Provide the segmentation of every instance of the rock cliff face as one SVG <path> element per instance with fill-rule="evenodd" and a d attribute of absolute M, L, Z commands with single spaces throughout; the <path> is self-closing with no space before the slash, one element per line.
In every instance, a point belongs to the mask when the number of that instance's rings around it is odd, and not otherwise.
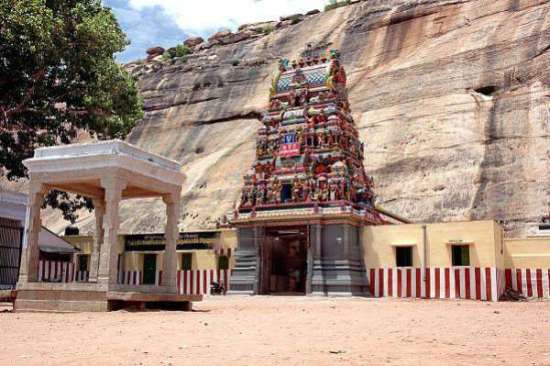
<path fill-rule="evenodd" d="M 266 105 L 271 76 L 280 57 L 295 58 L 307 43 L 327 43 L 340 50 L 348 75 L 349 100 L 362 138 L 366 145 L 366 170 L 374 177 L 379 205 L 414 221 L 462 220 L 492 218 L 504 221 L 509 235 L 522 235 L 524 223 L 537 220 L 548 211 L 550 200 L 550 1 L 520 0 L 391 0 L 371 0 L 306 17 L 296 25 L 289 25 L 260 36 L 237 38 L 237 43 L 203 47 L 184 61 L 137 63 L 126 65 L 139 79 L 139 86 L 145 101 L 146 115 L 127 140 L 145 149 L 181 161 L 188 179 L 184 187 L 182 228 L 190 230 L 214 225 L 217 218 L 232 210 L 239 196 L 243 175 L 253 162 L 255 134 L 260 125 L 256 118 Z M 164 223 L 163 204 L 157 200 L 125 203 L 121 210 L 123 231 L 160 231 Z M 83 229 L 93 228 L 91 219 L 87 218 L 82 221 Z"/>

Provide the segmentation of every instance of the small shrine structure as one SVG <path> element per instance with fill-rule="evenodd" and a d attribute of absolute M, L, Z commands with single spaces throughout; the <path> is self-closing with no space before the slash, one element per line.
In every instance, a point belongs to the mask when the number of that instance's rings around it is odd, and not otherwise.
<path fill-rule="evenodd" d="M 362 226 L 388 223 L 374 205 L 373 181 L 364 170 L 364 145 L 359 139 L 348 101 L 346 87 L 346 74 L 337 50 L 308 47 L 301 58 L 291 64 L 285 59 L 280 61 L 278 70 L 272 81 L 268 111 L 264 113 L 256 144 L 256 159 L 252 168 L 245 176 L 241 200 L 231 222 L 238 230 L 238 245 L 230 290 L 235 293 L 264 294 L 281 293 L 362 295 L 367 291 L 361 240 Z"/>
<path fill-rule="evenodd" d="M 190 308 L 190 302 L 200 300 L 202 296 L 178 295 L 176 288 L 176 242 L 178 235 L 178 222 L 180 211 L 180 194 L 184 176 L 179 163 L 141 150 L 122 141 L 115 140 L 88 144 L 79 144 L 36 149 L 33 158 L 23 161 L 29 172 L 29 198 L 21 267 L 15 306 L 16 311 L 104 311 L 118 308 L 130 303 L 136 303 L 143 307 L 152 304 L 174 307 Z M 96 233 L 90 260 L 90 278 L 85 282 L 54 283 L 40 282 L 38 274 L 39 262 L 38 234 L 41 226 L 40 211 L 45 193 L 53 189 L 73 193 L 92 198 L 96 221 Z M 159 285 L 129 286 L 118 282 L 119 257 L 116 249 L 119 225 L 119 203 L 126 198 L 160 197 L 165 201 L 167 218 L 165 236 L 166 245 L 164 255 L 162 281 Z"/>

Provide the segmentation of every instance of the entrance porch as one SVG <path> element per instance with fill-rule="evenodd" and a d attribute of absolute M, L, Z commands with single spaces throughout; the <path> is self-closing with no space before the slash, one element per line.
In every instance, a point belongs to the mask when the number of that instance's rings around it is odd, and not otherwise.
<path fill-rule="evenodd" d="M 282 294 L 287 295 L 291 294 L 302 295 L 306 294 L 307 270 L 307 255 L 309 244 L 309 233 L 307 225 L 296 227 L 270 228 L 266 229 L 265 238 L 261 251 L 262 269 L 260 294 Z"/>
<path fill-rule="evenodd" d="M 235 253 L 235 263 L 231 279 L 230 293 L 253 294 L 275 294 L 364 296 L 368 295 L 367 278 L 364 263 L 360 231 L 365 223 L 363 218 L 352 213 L 343 212 L 332 215 L 313 215 L 307 220 L 293 217 L 265 220 L 257 217 L 233 221 L 237 229 L 238 247 Z"/>

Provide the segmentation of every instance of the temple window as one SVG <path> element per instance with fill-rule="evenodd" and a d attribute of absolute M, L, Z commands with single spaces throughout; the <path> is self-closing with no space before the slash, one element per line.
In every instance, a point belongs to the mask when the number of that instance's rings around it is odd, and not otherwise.
<path fill-rule="evenodd" d="M 453 245 L 451 246 L 452 254 L 452 265 L 455 266 L 469 266 L 470 264 L 470 258 L 469 245 Z"/>
<path fill-rule="evenodd" d="M 399 267 L 412 267 L 413 263 L 412 262 L 412 246 L 399 246 L 395 248 L 396 262 L 396 266 Z"/>

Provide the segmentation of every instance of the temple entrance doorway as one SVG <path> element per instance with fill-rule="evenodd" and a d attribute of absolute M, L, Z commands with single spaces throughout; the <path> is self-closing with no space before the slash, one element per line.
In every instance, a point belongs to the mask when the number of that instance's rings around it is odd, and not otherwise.
<path fill-rule="evenodd" d="M 266 230 L 266 234 L 262 252 L 262 281 L 261 286 L 263 294 L 267 294 L 304 295 L 306 290 L 308 238 L 308 233 L 307 226 L 301 226 L 299 227 L 293 227 L 271 228 Z"/>

